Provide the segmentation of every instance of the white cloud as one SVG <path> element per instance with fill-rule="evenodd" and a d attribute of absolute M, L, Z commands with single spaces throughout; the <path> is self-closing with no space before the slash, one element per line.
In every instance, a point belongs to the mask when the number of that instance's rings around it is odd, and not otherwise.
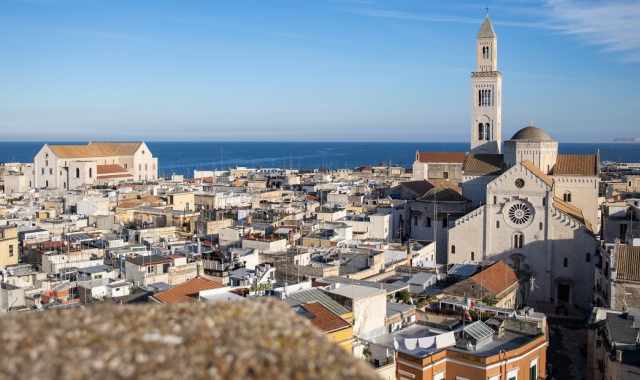
<path fill-rule="evenodd" d="M 586 43 L 602 47 L 603 52 L 614 53 L 619 53 L 624 61 L 636 63 L 640 62 L 640 2 L 631 0 L 587 1 L 571 0 L 547 0 L 547 7 L 554 26 L 565 33 L 576 36 Z"/>

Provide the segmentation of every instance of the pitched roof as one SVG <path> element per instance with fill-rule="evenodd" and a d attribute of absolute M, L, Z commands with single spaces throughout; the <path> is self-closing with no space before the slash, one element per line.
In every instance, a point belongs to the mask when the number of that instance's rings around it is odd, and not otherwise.
<path fill-rule="evenodd" d="M 312 302 L 310 303 L 306 303 L 299 305 L 308 313 L 302 313 L 303 316 L 307 317 L 314 326 L 326 333 L 346 328 L 350 326 L 348 322 L 318 302 Z"/>
<path fill-rule="evenodd" d="M 581 223 L 585 225 L 589 230 L 592 230 L 592 226 L 585 218 L 581 209 L 567 202 L 566 202 L 559 198 L 554 196 L 553 201 L 553 206 L 559 211 L 572 217 L 577 220 Z"/>
<path fill-rule="evenodd" d="M 470 280 L 484 287 L 494 293 L 497 294 L 509 288 L 518 281 L 516 274 L 512 268 L 503 261 L 499 261 L 469 278 Z"/>
<path fill-rule="evenodd" d="M 590 176 L 598 176 L 598 158 L 597 154 L 559 154 L 557 158 L 556 163 L 552 171 L 552 175 Z"/>
<path fill-rule="evenodd" d="M 497 296 L 514 285 L 518 280 L 516 275 L 512 268 L 502 261 L 501 260 L 468 278 L 448 287 L 444 291 L 445 294 L 450 294 L 458 296 L 465 296 L 480 299 L 486 296 Z"/>
<path fill-rule="evenodd" d="M 553 186 L 553 179 L 537 167 L 533 162 L 526 160 L 521 162 L 522 166 L 523 166 L 533 174 L 544 182 L 549 186 Z"/>
<path fill-rule="evenodd" d="M 478 38 L 492 38 L 496 37 L 496 35 L 493 29 L 492 24 L 489 17 L 487 15 L 484 20 L 478 33 Z"/>
<path fill-rule="evenodd" d="M 473 175 L 492 175 L 499 174 L 505 167 L 503 154 L 469 154 L 464 161 L 463 170 L 464 174 Z"/>
<path fill-rule="evenodd" d="M 143 142 L 104 143 L 96 142 L 91 142 L 84 145 L 48 145 L 48 146 L 54 154 L 60 158 L 83 158 L 100 157 L 123 156 L 133 155 L 138 149 Z"/>
<path fill-rule="evenodd" d="M 96 168 L 97 174 L 98 176 L 103 175 L 107 175 L 123 173 L 128 173 L 126 169 L 124 169 L 121 165 L 113 164 L 107 164 L 105 165 L 97 165 Z"/>
<path fill-rule="evenodd" d="M 416 181 L 401 182 L 398 186 L 406 189 L 414 193 L 418 197 L 423 195 L 434 187 L 434 185 L 428 181 L 424 180 L 420 180 Z"/>
<path fill-rule="evenodd" d="M 200 277 L 197 277 L 193 279 L 172 288 L 166 291 L 155 294 L 152 297 L 162 303 L 169 304 L 173 304 L 194 302 L 200 291 L 211 289 L 223 288 L 223 285 L 215 281 Z"/>
<path fill-rule="evenodd" d="M 616 259 L 617 279 L 619 280 L 640 282 L 640 247 L 636 247 L 627 245 L 616 245 Z"/>
<path fill-rule="evenodd" d="M 457 163 L 462 164 L 465 159 L 465 152 L 418 152 L 416 158 L 419 162 L 426 163 Z"/>
<path fill-rule="evenodd" d="M 460 193 L 459 189 L 451 187 L 444 187 L 436 186 L 431 189 L 417 199 L 424 201 L 451 202 L 464 202 L 469 201 Z"/>

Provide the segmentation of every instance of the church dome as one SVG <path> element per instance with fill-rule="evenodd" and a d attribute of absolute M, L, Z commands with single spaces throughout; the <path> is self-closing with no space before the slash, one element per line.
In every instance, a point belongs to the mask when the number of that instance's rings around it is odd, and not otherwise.
<path fill-rule="evenodd" d="M 518 131 L 512 136 L 511 140 L 518 140 L 539 141 L 556 141 L 552 137 L 547 134 L 544 130 L 533 126 L 530 126 L 523 128 Z"/>

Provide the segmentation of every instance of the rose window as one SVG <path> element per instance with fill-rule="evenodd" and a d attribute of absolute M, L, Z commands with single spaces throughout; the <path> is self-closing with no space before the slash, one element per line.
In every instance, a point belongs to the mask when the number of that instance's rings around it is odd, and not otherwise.
<path fill-rule="evenodd" d="M 532 216 L 532 212 L 530 208 L 526 204 L 522 203 L 517 203 L 510 206 L 508 210 L 508 216 L 511 222 L 517 225 L 522 225 L 527 223 L 531 220 Z"/>

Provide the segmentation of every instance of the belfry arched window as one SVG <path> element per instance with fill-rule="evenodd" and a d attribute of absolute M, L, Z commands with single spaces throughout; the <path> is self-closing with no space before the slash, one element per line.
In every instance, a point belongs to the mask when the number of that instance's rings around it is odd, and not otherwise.
<path fill-rule="evenodd" d="M 563 200 L 566 202 L 572 202 L 572 197 L 571 192 L 567 191 L 563 194 Z"/>

